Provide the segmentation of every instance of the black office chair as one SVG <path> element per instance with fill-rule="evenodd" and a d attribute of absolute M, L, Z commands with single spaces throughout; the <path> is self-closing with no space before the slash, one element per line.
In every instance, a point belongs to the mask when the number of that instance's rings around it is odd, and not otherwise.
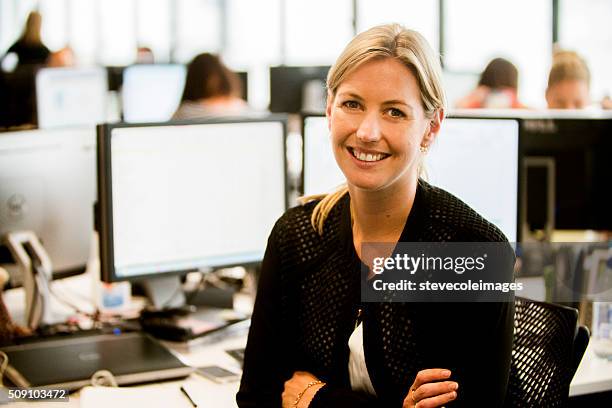
<path fill-rule="evenodd" d="M 578 326 L 578 313 L 576 309 L 549 303 L 539 302 L 517 297 L 515 305 L 514 337 L 513 342 L 511 368 L 505 406 L 515 408 L 530 407 L 558 407 L 567 405 L 570 383 L 584 353 L 589 340 L 589 331 L 585 326 Z"/>

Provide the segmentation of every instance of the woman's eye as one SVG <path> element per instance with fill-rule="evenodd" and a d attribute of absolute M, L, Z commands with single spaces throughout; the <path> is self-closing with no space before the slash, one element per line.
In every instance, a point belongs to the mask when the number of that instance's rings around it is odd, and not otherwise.
<path fill-rule="evenodd" d="M 404 117 L 405 115 L 401 110 L 394 108 L 390 108 L 388 111 L 388 112 L 391 117 L 398 118 Z"/>
<path fill-rule="evenodd" d="M 355 101 L 346 101 L 342 104 L 346 107 L 350 109 L 358 109 L 359 107 L 359 103 Z"/>

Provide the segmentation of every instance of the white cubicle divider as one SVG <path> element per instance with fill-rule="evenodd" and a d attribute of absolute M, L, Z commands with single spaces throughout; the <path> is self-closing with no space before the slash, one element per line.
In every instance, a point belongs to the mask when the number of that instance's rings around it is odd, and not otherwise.
<path fill-rule="evenodd" d="M 54 272 L 68 270 L 86 265 L 90 252 L 90 245 L 93 228 L 93 205 L 96 199 L 96 167 L 95 128 L 82 128 L 36 130 L 4 133 L 0 134 L 0 236 L 12 231 L 21 230 L 32 230 L 37 234 L 50 256 Z"/>
<path fill-rule="evenodd" d="M 425 167 L 427 180 L 431 183 L 453 193 L 502 230 L 510 242 L 515 242 L 517 238 L 518 178 L 518 148 L 519 132 L 518 121 L 511 119 L 502 119 L 498 120 L 473 118 L 467 119 L 449 118 L 444 120 L 441 132 L 426 157 Z M 330 192 L 346 180 L 338 167 L 332 151 L 326 117 L 320 116 L 306 116 L 304 124 L 304 194 L 308 195 Z"/>
<path fill-rule="evenodd" d="M 106 120 L 108 101 L 107 91 L 108 87 L 107 74 L 105 69 L 92 67 L 93 68 L 46 68 L 39 70 L 36 76 L 36 93 L 38 126 L 42 129 L 84 126 L 93 126 Z"/>
<path fill-rule="evenodd" d="M 126 122 L 161 122 L 170 120 L 174 112 L 179 106 L 186 78 L 186 66 L 175 64 L 156 64 L 154 65 L 134 65 L 126 68 L 123 74 L 122 95 L 122 101 L 123 117 Z"/>

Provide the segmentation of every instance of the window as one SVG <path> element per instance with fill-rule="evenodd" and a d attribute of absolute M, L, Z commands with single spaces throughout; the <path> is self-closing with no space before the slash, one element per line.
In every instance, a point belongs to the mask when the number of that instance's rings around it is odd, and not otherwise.
<path fill-rule="evenodd" d="M 559 45 L 563 48 L 570 49 L 577 52 L 587 61 L 591 74 L 591 97 L 598 101 L 606 95 L 612 96 L 612 62 L 610 50 L 612 50 L 612 32 L 609 27 L 609 23 L 612 19 L 612 5 L 609 0 L 590 0 L 586 2 L 582 0 L 564 0 L 560 2 L 559 25 Z"/>
<path fill-rule="evenodd" d="M 203 52 L 219 52 L 221 45 L 221 15 L 219 2 L 215 0 L 177 0 L 175 7 L 177 7 L 177 18 L 176 27 L 177 41 L 175 59 L 180 62 L 188 62 L 196 55 Z"/>
<path fill-rule="evenodd" d="M 260 109 L 267 108 L 269 101 L 269 87 L 268 66 L 280 64 L 281 33 L 280 28 L 281 19 L 280 12 L 280 2 L 285 0 L 260 0 L 255 2 L 248 0 L 228 0 L 227 5 L 228 24 L 225 28 L 227 37 L 227 45 L 223 53 L 223 59 L 228 66 L 235 70 L 248 71 L 248 95 L 249 103 L 254 107 Z"/>
<path fill-rule="evenodd" d="M 166 62 L 170 61 L 171 40 L 172 39 L 171 26 L 171 7 L 170 0 L 137 0 L 136 10 L 137 22 L 136 42 L 138 46 L 148 47 L 152 49 L 155 58 L 155 62 Z"/>
<path fill-rule="evenodd" d="M 42 35 L 43 41 L 47 47 L 54 51 L 58 50 L 68 45 L 67 14 L 67 0 L 44 0 L 39 2 L 39 10 L 43 16 Z"/>
<path fill-rule="evenodd" d="M 96 5 L 94 0 L 69 0 L 68 6 L 69 10 L 68 20 L 69 22 L 69 33 L 70 45 L 75 53 L 78 63 L 85 64 L 92 64 L 96 62 L 96 56 L 97 40 L 96 29 L 99 19 L 96 15 Z"/>
<path fill-rule="evenodd" d="M 335 60 L 353 35 L 352 20 L 352 0 L 312 0 L 308 1 L 296 0 L 285 0 L 285 11 L 286 65 L 331 65 Z"/>
<path fill-rule="evenodd" d="M 415 30 L 422 34 L 427 40 L 434 50 L 439 50 L 439 39 L 438 16 L 439 12 L 438 1 L 431 0 L 427 1 L 417 0 L 359 0 L 357 12 L 357 31 L 361 32 L 376 25 L 387 23 L 399 23 L 407 28 Z"/>
<path fill-rule="evenodd" d="M 100 31 L 100 62 L 107 66 L 127 65 L 134 62 L 137 48 L 135 31 L 136 27 L 135 10 L 135 4 L 134 0 L 99 0 L 97 3 L 99 13 Z"/>
<path fill-rule="evenodd" d="M 546 78 L 551 59 L 552 45 L 552 4 L 550 0 L 515 0 L 511 2 L 500 0 L 463 0 L 463 1 L 445 1 L 445 67 L 452 71 L 466 71 L 480 73 L 491 59 L 498 57 L 505 57 L 517 66 L 519 73 L 519 99 L 527 105 L 534 107 L 545 107 L 545 98 Z"/>

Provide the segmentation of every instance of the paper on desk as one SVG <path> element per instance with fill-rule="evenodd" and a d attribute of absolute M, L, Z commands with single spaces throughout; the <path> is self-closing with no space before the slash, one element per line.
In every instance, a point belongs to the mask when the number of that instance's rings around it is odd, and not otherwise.
<path fill-rule="evenodd" d="M 139 387 L 84 387 L 80 392 L 80 406 L 83 408 L 126 408 L 143 407 L 152 408 L 183 407 L 192 407 L 185 396 L 181 394 L 178 384 L 173 386 L 155 387 L 157 386 Z"/>

